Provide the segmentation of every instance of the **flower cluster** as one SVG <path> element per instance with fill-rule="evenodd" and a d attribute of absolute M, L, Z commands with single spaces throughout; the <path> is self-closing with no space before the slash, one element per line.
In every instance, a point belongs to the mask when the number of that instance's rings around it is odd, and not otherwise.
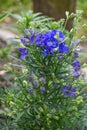
<path fill-rule="evenodd" d="M 72 63 L 73 68 L 72 72 L 73 70 L 73 76 L 76 76 L 74 77 L 79 78 L 80 74 L 79 70 L 81 66 L 81 64 L 78 60 L 74 60 Z"/>
<path fill-rule="evenodd" d="M 30 46 L 35 45 L 35 46 L 40 48 L 44 57 L 49 56 L 47 55 L 51 55 L 58 54 L 58 58 L 59 60 L 63 60 L 64 59 L 64 55 L 67 55 L 70 51 L 70 46 L 67 44 L 66 39 L 67 39 L 64 34 L 61 30 L 50 30 L 46 32 L 42 33 L 43 32 L 37 33 L 35 34 L 34 30 L 32 29 L 30 29 L 26 31 L 27 33 L 27 35 L 22 38 L 21 39 L 22 44 L 25 46 L 25 48 L 20 48 L 18 49 L 20 53 L 20 58 L 23 59 L 27 57 L 28 55 L 28 51 L 26 47 L 28 47 L 30 44 Z M 81 65 L 79 61 L 77 60 L 73 60 L 71 66 L 73 67 L 72 72 L 73 74 L 72 75 L 77 78 L 80 76 L 80 72 L 77 70 L 79 70 Z M 62 91 L 62 92 L 66 97 L 66 95 L 69 96 L 73 96 L 77 95 L 74 93 L 76 92 L 75 88 L 67 86 L 63 86 Z M 32 84 L 37 88 L 38 88 L 39 84 L 38 80 L 34 80 Z M 74 58 L 78 58 L 78 54 L 76 50 L 73 51 Z M 46 92 L 46 91 L 45 87 L 42 87 L 41 90 L 42 93 Z M 30 89 L 30 93 L 33 93 L 33 89 Z M 74 41 L 73 44 L 74 47 L 76 45 Z M 70 92 L 66 92 L 67 89 Z M 72 46 L 72 43 L 71 44 Z"/>
<path fill-rule="evenodd" d="M 25 36 L 24 38 L 21 38 L 21 41 L 25 46 L 28 45 L 29 42 L 31 45 L 35 43 L 36 45 L 36 46 L 40 47 L 43 51 L 43 55 L 46 56 L 49 54 L 54 54 L 55 52 L 58 53 L 63 54 L 67 54 L 69 51 L 69 47 L 66 42 L 65 43 L 66 38 L 63 33 L 62 31 L 58 30 L 51 30 L 44 33 L 39 33 L 35 35 L 33 30 L 31 29 L 32 30 L 28 30 L 29 36 Z M 26 55 L 25 53 L 24 55 Z"/>
<path fill-rule="evenodd" d="M 66 96 L 76 96 L 75 91 L 76 93 L 76 89 L 72 87 L 68 86 L 64 86 L 62 89 L 62 93 Z"/>
<path fill-rule="evenodd" d="M 27 55 L 28 57 L 28 50 L 25 48 L 18 48 L 18 49 L 20 53 L 20 59 L 22 59 L 26 58 Z"/>

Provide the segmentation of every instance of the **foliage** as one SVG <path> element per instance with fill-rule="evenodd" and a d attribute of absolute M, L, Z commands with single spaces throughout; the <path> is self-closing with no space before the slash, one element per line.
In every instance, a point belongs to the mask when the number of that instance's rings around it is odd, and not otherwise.
<path fill-rule="evenodd" d="M 25 5 L 23 6 L 27 9 L 25 10 L 28 10 L 32 8 L 32 0 L 6 0 L 8 1 L 4 0 L 0 0 L 0 6 L 1 4 L 0 12 L 8 10 L 8 11 L 15 12 L 19 12 L 20 10 L 19 6 L 20 8 L 20 4 Z M 4 3 L 5 3 L 5 4 L 4 5 Z"/>
<path fill-rule="evenodd" d="M 87 16 L 87 1 L 85 0 L 77 0 L 77 8 L 78 8 L 84 11 L 84 16 Z"/>
<path fill-rule="evenodd" d="M 14 81 L 14 85 L 11 90 L 7 92 L 5 99 L 6 104 L 7 103 L 9 109 L 5 113 L 5 115 L 9 116 L 20 130 L 28 130 L 26 129 L 33 130 L 71 130 L 78 122 L 81 123 L 82 121 L 82 109 L 84 104 L 83 102 L 82 91 L 81 91 L 84 84 L 82 76 L 80 72 L 81 64 L 79 60 L 78 49 L 78 40 L 75 39 L 77 38 L 72 36 L 75 34 L 76 28 L 72 28 L 70 32 L 65 29 L 66 22 L 71 18 L 74 18 L 75 22 L 80 21 L 76 14 L 69 15 L 66 11 L 66 20 L 62 19 L 56 22 L 44 16 L 40 16 L 40 14 L 35 14 L 27 15 L 23 19 L 19 20 L 19 27 L 22 33 L 20 38 L 19 47 L 17 46 L 16 50 L 17 54 L 13 59 L 17 59 L 18 64 L 10 65 L 12 67 L 12 71 L 15 75 Z"/>
<path fill-rule="evenodd" d="M 1 15 L 0 16 L 0 22 L 4 20 L 8 15 L 9 14 L 5 14 L 5 13 Z"/>

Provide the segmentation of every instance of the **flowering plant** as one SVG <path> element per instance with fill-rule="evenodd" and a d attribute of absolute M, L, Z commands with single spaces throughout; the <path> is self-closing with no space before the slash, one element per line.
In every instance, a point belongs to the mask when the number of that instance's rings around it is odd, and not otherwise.
<path fill-rule="evenodd" d="M 72 33 L 74 29 L 70 31 L 67 31 L 64 26 L 65 20 L 61 20 L 57 22 L 53 22 L 53 21 L 48 19 L 48 21 L 46 20 L 30 22 L 28 27 L 24 29 L 24 33 L 20 36 L 20 47 L 17 48 L 18 58 L 19 63 L 20 61 L 20 68 L 21 68 L 16 74 L 15 82 L 17 87 L 17 88 L 12 89 L 15 91 L 10 91 L 7 95 L 6 99 L 8 104 L 10 105 L 10 110 L 12 118 L 15 119 L 15 123 L 16 123 L 19 129 L 26 130 L 61 130 L 70 130 L 76 123 L 81 116 L 82 98 L 80 95 L 82 84 L 82 77 L 80 73 L 81 64 L 79 59 L 78 50 L 78 41 L 73 37 Z M 72 14 L 69 16 L 67 16 L 67 20 L 68 19 L 76 16 Z M 19 74 L 22 76 L 17 76 Z"/>

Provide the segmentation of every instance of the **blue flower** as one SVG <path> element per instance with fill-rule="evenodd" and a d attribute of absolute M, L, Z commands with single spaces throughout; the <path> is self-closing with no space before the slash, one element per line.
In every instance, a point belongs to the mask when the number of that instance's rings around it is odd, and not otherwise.
<path fill-rule="evenodd" d="M 41 88 L 41 93 L 44 93 L 42 94 L 46 93 L 46 88 L 44 87 Z"/>
<path fill-rule="evenodd" d="M 74 58 L 78 58 L 79 56 L 77 50 L 74 50 L 73 52 L 73 56 Z"/>
<path fill-rule="evenodd" d="M 65 38 L 65 36 L 61 30 L 59 30 L 58 33 L 58 38 L 63 41 Z"/>
<path fill-rule="evenodd" d="M 28 57 L 28 50 L 25 48 L 18 48 L 18 49 L 20 53 L 20 59 L 22 59 L 26 58 L 27 55 Z"/>
<path fill-rule="evenodd" d="M 46 79 L 43 77 L 42 76 L 39 80 L 43 83 L 46 84 Z"/>
<path fill-rule="evenodd" d="M 35 80 L 34 79 L 33 84 L 37 89 L 39 85 L 39 84 L 37 80 Z"/>
<path fill-rule="evenodd" d="M 59 53 L 66 54 L 69 52 L 69 46 L 65 45 L 65 43 L 60 43 L 59 46 Z"/>
<path fill-rule="evenodd" d="M 76 96 L 75 91 L 76 93 L 76 89 L 72 87 L 68 86 L 63 86 L 62 90 L 62 94 L 63 92 L 64 96 L 68 96 L 66 97 L 71 96 L 73 97 Z"/>
<path fill-rule="evenodd" d="M 45 38 L 51 39 L 52 38 L 56 35 L 57 31 L 58 30 L 52 30 L 50 31 L 49 31 L 44 34 Z"/>
<path fill-rule="evenodd" d="M 58 56 L 59 61 L 60 60 L 63 60 L 64 58 L 64 56 Z"/>
<path fill-rule="evenodd" d="M 79 44 L 80 40 L 75 40 L 71 42 L 71 46 L 77 46 Z"/>
<path fill-rule="evenodd" d="M 73 66 L 75 70 L 79 70 L 81 66 L 81 63 L 77 60 L 76 60 L 72 62 L 72 66 Z"/>
<path fill-rule="evenodd" d="M 36 45 L 39 46 L 44 46 L 43 42 L 42 41 L 44 37 L 42 33 L 40 33 L 36 35 Z"/>
<path fill-rule="evenodd" d="M 31 30 L 27 30 L 27 31 L 29 35 L 21 39 L 21 42 L 25 45 L 27 45 L 27 42 L 30 42 L 30 44 L 34 44 L 32 43 L 36 42 L 36 46 L 40 47 L 42 49 L 44 57 L 45 57 L 49 54 L 59 53 L 65 54 L 69 52 L 69 48 L 64 41 L 65 37 L 62 31 L 58 30 L 50 30 L 44 33 L 41 33 L 41 32 L 35 35 L 34 30 L 30 29 Z"/>
<path fill-rule="evenodd" d="M 58 85 L 58 83 L 54 82 L 52 83 L 54 88 L 56 88 Z"/>
<path fill-rule="evenodd" d="M 34 44 L 35 40 L 35 36 L 33 34 L 29 39 L 30 44 Z"/>
<path fill-rule="evenodd" d="M 34 90 L 33 89 L 32 87 L 29 91 L 30 94 L 32 94 Z"/>
<path fill-rule="evenodd" d="M 77 78 L 79 78 L 81 74 L 80 73 L 80 72 L 74 69 L 71 71 L 73 72 L 72 75 L 73 76 Z"/>
<path fill-rule="evenodd" d="M 30 28 L 28 31 L 29 39 L 30 44 L 34 44 L 35 40 L 35 36 L 34 29 Z"/>
<path fill-rule="evenodd" d="M 29 38 L 27 36 L 25 37 L 24 37 L 20 39 L 24 46 L 27 46 L 29 42 Z"/>
<path fill-rule="evenodd" d="M 35 40 L 35 36 L 34 31 L 33 29 L 27 29 L 26 28 L 25 33 L 27 33 L 27 35 L 20 39 L 24 46 L 25 46 L 29 45 L 27 43 L 33 44 Z"/>
<path fill-rule="evenodd" d="M 43 53 L 44 58 L 45 57 L 49 54 L 49 50 L 45 49 Z"/>

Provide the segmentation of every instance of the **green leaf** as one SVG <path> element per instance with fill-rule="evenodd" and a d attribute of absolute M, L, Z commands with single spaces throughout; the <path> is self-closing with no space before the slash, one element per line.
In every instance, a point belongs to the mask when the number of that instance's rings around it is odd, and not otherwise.
<path fill-rule="evenodd" d="M 8 11 L 5 11 L 5 14 L 10 16 L 18 20 L 22 20 L 22 17 L 18 14 L 14 14 Z"/>
<path fill-rule="evenodd" d="M 3 21 L 7 16 L 8 18 L 8 14 L 4 13 L 3 15 L 0 15 L 0 22 Z"/>

